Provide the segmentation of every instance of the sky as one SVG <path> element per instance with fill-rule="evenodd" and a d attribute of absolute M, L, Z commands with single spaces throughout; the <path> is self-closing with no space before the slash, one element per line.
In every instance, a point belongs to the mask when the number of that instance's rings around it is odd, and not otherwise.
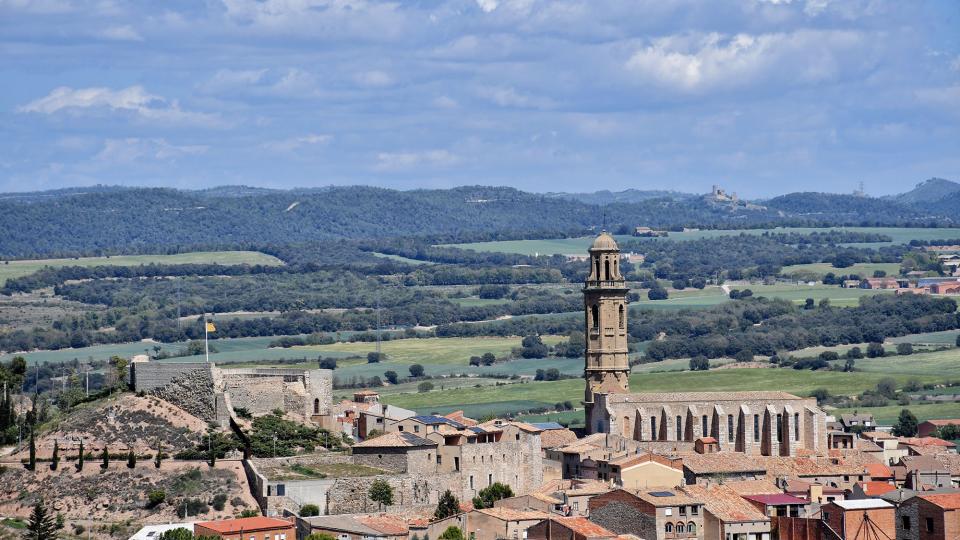
<path fill-rule="evenodd" d="M 102 184 L 164 186 L 191 189 L 233 184 L 281 188 L 367 183 L 399 189 L 503 184 L 535 192 L 655 189 L 707 192 L 713 183 L 755 199 L 795 191 L 852 192 L 861 180 L 870 195 L 901 192 L 932 176 L 960 180 L 960 1 L 891 0 L 434 0 L 381 2 L 373 0 L 0 0 L 0 191 L 23 191 Z"/>

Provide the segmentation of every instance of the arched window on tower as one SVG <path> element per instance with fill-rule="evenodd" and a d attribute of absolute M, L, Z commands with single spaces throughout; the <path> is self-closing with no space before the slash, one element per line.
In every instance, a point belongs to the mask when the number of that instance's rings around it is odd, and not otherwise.
<path fill-rule="evenodd" d="M 314 408 L 313 406 L 314 411 L 313 414 L 315 415 L 319 415 L 320 413 L 320 400 L 317 398 L 315 398 L 314 403 Z"/>
<path fill-rule="evenodd" d="M 604 279 L 609 281 L 611 279 L 610 268 L 610 261 L 606 260 L 604 263 L 605 270 L 605 274 Z"/>
<path fill-rule="evenodd" d="M 600 259 L 598 255 L 594 260 L 595 266 L 595 275 L 597 280 L 601 280 L 600 265 Z"/>
<path fill-rule="evenodd" d="M 592 326 L 595 330 L 599 328 L 599 308 L 597 304 L 593 304 L 591 308 Z"/>
<path fill-rule="evenodd" d="M 624 306 L 620 304 L 619 309 L 619 328 L 624 330 L 625 326 L 625 313 Z"/>
<path fill-rule="evenodd" d="M 619 259 L 615 259 L 614 262 L 614 276 L 618 276 L 619 275 L 618 260 Z"/>

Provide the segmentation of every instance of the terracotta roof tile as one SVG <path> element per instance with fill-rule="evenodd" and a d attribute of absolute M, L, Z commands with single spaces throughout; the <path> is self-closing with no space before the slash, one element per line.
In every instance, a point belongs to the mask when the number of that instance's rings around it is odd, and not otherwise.
<path fill-rule="evenodd" d="M 887 466 L 881 463 L 868 463 L 864 465 L 865 472 L 871 476 L 871 478 L 893 478 L 893 471 Z"/>
<path fill-rule="evenodd" d="M 544 431 L 540 434 L 541 440 L 541 448 L 547 449 L 559 447 L 570 443 L 577 440 L 576 434 L 572 431 L 568 429 L 563 429 L 561 430 L 548 430 Z"/>
<path fill-rule="evenodd" d="M 860 482 L 858 484 L 866 495 L 873 497 L 879 496 L 896 489 L 896 487 L 886 482 L 876 481 L 866 481 Z"/>
<path fill-rule="evenodd" d="M 618 535 L 610 531 L 599 525 L 594 523 L 583 517 L 551 517 L 552 520 L 577 533 L 589 538 L 614 538 Z"/>
<path fill-rule="evenodd" d="M 960 493 L 944 493 L 942 494 L 931 494 L 919 495 L 919 497 L 932 503 L 943 509 L 954 510 L 960 509 Z"/>
<path fill-rule="evenodd" d="M 356 520 L 367 527 L 388 535 L 403 535 L 408 533 L 409 526 L 406 520 L 398 516 L 386 514 L 370 515 L 357 516 Z"/>
<path fill-rule="evenodd" d="M 353 445 L 354 448 L 404 447 L 437 446 L 437 443 L 406 432 L 391 432 L 372 439 L 369 439 L 357 444 Z"/>
<path fill-rule="evenodd" d="M 491 508 L 473 510 L 504 521 L 527 521 L 548 519 L 552 516 L 544 512 L 533 510 L 519 510 L 511 508 L 501 507 L 495 507 Z"/>
<path fill-rule="evenodd" d="M 194 526 L 200 526 L 217 532 L 221 534 L 235 534 L 241 532 L 249 532 L 273 529 L 285 528 L 294 526 L 291 522 L 280 519 L 259 516 L 253 517 L 222 520 L 218 521 L 198 522 Z"/>
<path fill-rule="evenodd" d="M 689 485 L 681 488 L 690 496 L 704 500 L 706 510 L 723 522 L 758 522 L 769 521 L 768 517 L 734 491 L 724 485 L 713 485 L 709 486 L 697 485 Z"/>

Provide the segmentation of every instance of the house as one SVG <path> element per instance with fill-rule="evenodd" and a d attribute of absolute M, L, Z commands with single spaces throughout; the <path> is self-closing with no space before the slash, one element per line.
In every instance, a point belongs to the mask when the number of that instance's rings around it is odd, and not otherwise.
<path fill-rule="evenodd" d="M 940 428 L 952 425 L 960 428 L 960 419 L 942 419 L 940 420 L 928 420 L 919 424 L 918 429 L 918 437 L 928 437 L 935 436 Z"/>
<path fill-rule="evenodd" d="M 636 490 L 643 489 L 653 486 L 677 486 L 684 483 L 684 478 L 682 460 L 663 457 L 653 453 L 645 453 L 622 456 L 608 461 L 602 460 L 597 462 L 598 479 L 602 481 L 609 481 L 615 486 Z"/>
<path fill-rule="evenodd" d="M 546 458 L 560 463 L 562 478 L 566 479 L 581 478 L 587 478 L 584 465 L 587 460 L 608 460 L 621 456 L 641 452 L 641 443 L 637 441 L 619 435 L 603 433 L 596 433 L 561 446 L 545 450 Z"/>
<path fill-rule="evenodd" d="M 563 499 L 544 493 L 534 492 L 526 495 L 511 497 L 495 501 L 494 507 L 499 508 L 507 508 L 517 510 L 535 510 L 546 513 L 566 514 L 565 504 Z"/>
<path fill-rule="evenodd" d="M 900 286 L 906 287 L 907 281 L 888 277 L 884 277 L 882 278 L 867 278 L 861 281 L 861 287 L 867 289 L 897 289 L 902 287 Z"/>
<path fill-rule="evenodd" d="M 703 501 L 705 505 L 705 512 L 703 524 L 704 540 L 724 540 L 734 538 L 742 540 L 769 540 L 771 531 L 771 518 L 766 515 L 728 486 L 721 484 L 711 483 L 704 485 L 691 485 L 682 487 L 682 491 L 692 498 Z"/>
<path fill-rule="evenodd" d="M 881 454 L 883 462 L 888 465 L 892 465 L 896 463 L 908 453 L 906 449 L 901 447 L 899 439 L 889 433 L 877 431 L 862 432 L 859 437 L 872 442 L 879 446 L 882 450 Z"/>
<path fill-rule="evenodd" d="M 525 538 L 530 527 L 550 518 L 550 514 L 535 510 L 523 510 L 501 507 L 473 510 L 466 515 L 466 528 L 463 533 L 476 540 L 493 540 L 511 538 Z"/>
<path fill-rule="evenodd" d="M 298 527 L 301 532 L 301 537 L 305 537 L 311 534 L 326 534 L 338 540 L 365 540 L 370 539 L 399 540 L 406 540 L 409 533 L 409 526 L 407 521 L 398 516 L 383 514 L 343 514 L 302 518 L 298 518 Z"/>
<path fill-rule="evenodd" d="M 960 282 L 956 281 L 951 282 L 944 282 L 931 284 L 929 288 L 932 294 L 949 295 L 955 295 L 960 294 Z"/>
<path fill-rule="evenodd" d="M 897 510 L 897 538 L 907 540 L 930 540 L 953 539 L 960 538 L 960 493 L 944 493 L 940 494 L 919 494 L 903 502 Z"/>
<path fill-rule="evenodd" d="M 781 482 L 784 492 L 793 496 L 800 498 L 804 498 L 813 503 L 821 504 L 845 499 L 846 490 L 841 488 L 829 486 L 825 486 L 819 483 L 795 479 L 793 480 L 786 480 Z"/>
<path fill-rule="evenodd" d="M 402 420 L 416 415 L 416 412 L 391 405 L 376 403 L 366 410 L 359 412 L 359 419 L 357 423 L 357 438 L 360 440 L 366 440 L 372 432 L 383 433 L 387 431 L 387 426 Z"/>
<path fill-rule="evenodd" d="M 443 416 L 431 415 L 416 415 L 392 422 L 387 425 L 385 431 L 390 432 L 403 432 L 412 433 L 420 436 L 424 436 L 430 433 L 440 432 L 449 429 L 452 431 L 465 429 L 468 426 L 464 424 Z"/>
<path fill-rule="evenodd" d="M 548 497 L 552 500 L 557 500 L 561 501 L 560 511 L 565 515 L 586 515 L 588 511 L 588 503 L 591 498 L 613 490 L 607 483 L 594 480 L 572 479 L 560 479 L 546 482 L 531 494 Z"/>
<path fill-rule="evenodd" d="M 828 448 L 837 449 L 851 449 L 855 447 L 855 441 L 856 437 L 854 433 L 845 431 L 829 431 L 827 435 L 828 441 Z"/>
<path fill-rule="evenodd" d="M 760 456 L 753 456 L 737 452 L 720 452 L 722 453 L 684 455 L 683 467 L 686 484 L 696 484 L 714 479 L 745 480 L 762 478 L 766 475 L 767 469 Z"/>
<path fill-rule="evenodd" d="M 646 540 L 660 540 L 686 538 L 695 539 L 702 539 L 704 534 L 703 525 L 703 501 L 687 495 L 681 491 L 669 488 L 653 488 L 641 490 L 631 490 L 617 489 L 591 499 L 589 503 L 590 517 L 591 521 L 619 534 L 630 534 Z"/>
<path fill-rule="evenodd" d="M 871 481 L 878 481 L 892 484 L 894 480 L 894 474 L 891 468 L 881 463 L 867 463 L 864 467 L 866 473 L 870 478 Z"/>
<path fill-rule="evenodd" d="M 874 540 L 878 538 L 890 538 L 894 536 L 896 515 L 895 507 L 888 502 L 878 499 L 863 499 L 857 500 L 834 501 L 821 506 L 821 518 L 824 526 L 828 527 L 835 537 L 844 540 Z"/>
<path fill-rule="evenodd" d="M 842 288 L 860 288 L 861 284 L 861 280 L 857 279 L 849 279 L 843 281 L 841 285 Z"/>
<path fill-rule="evenodd" d="M 894 473 L 896 484 L 910 489 L 921 490 L 952 487 L 952 476 L 947 467 L 932 455 L 918 455 L 902 457 L 899 463 L 891 467 Z"/>
<path fill-rule="evenodd" d="M 527 540 L 605 540 L 617 538 L 617 534 L 610 531 L 597 524 L 593 523 L 584 517 L 551 517 L 527 529 Z"/>
<path fill-rule="evenodd" d="M 541 448 L 545 451 L 575 442 L 577 438 L 576 434 L 572 431 L 555 422 L 544 422 L 542 423 L 529 423 L 534 427 L 542 430 L 540 434 L 541 440 Z"/>
<path fill-rule="evenodd" d="M 770 517 L 805 517 L 807 514 L 807 509 L 810 503 L 809 500 L 784 493 L 766 494 L 742 495 L 740 496 L 766 515 Z"/>
<path fill-rule="evenodd" d="M 849 432 L 855 428 L 861 431 L 868 431 L 876 426 L 873 415 L 872 414 L 855 413 L 851 414 L 842 414 L 840 417 L 840 422 L 846 432 Z M 872 428 L 870 429 L 863 429 L 865 428 Z"/>
<path fill-rule="evenodd" d="M 955 453 L 957 452 L 955 443 L 938 438 L 937 437 L 912 437 L 911 438 L 901 437 L 899 440 L 899 445 L 907 450 L 908 455 L 912 456 L 921 455 L 929 455 L 943 453 Z"/>
<path fill-rule="evenodd" d="M 640 237 L 666 237 L 668 234 L 668 232 L 663 230 L 656 230 L 649 227 L 641 226 L 637 226 L 634 231 L 633 236 Z"/>
<path fill-rule="evenodd" d="M 205 522 L 198 522 L 194 524 L 194 537 L 212 537 L 224 540 L 296 540 L 296 528 L 293 522 L 283 519 L 257 516 L 257 517 L 240 518 Z"/>
<path fill-rule="evenodd" d="M 194 522 L 185 522 L 183 523 L 174 523 L 154 525 L 148 525 L 143 527 L 128 539 L 131 540 L 158 540 L 162 534 L 168 531 L 176 529 L 184 529 L 193 535 L 194 528 Z"/>

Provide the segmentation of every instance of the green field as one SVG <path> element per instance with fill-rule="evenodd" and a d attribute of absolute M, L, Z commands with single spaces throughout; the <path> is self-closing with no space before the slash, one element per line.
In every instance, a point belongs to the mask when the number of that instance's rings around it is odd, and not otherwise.
<path fill-rule="evenodd" d="M 899 263 L 857 263 L 849 267 L 843 268 L 836 268 L 829 263 L 811 263 L 809 264 L 803 264 L 784 266 L 781 272 L 782 275 L 795 275 L 814 276 L 818 279 L 822 279 L 825 274 L 832 273 L 836 275 L 847 274 L 856 274 L 862 277 L 872 277 L 876 271 L 882 271 L 891 276 L 899 275 L 900 267 Z"/>
<path fill-rule="evenodd" d="M 433 262 L 414 259 L 409 258 L 397 255 L 381 253 L 377 252 L 371 252 L 371 254 L 377 257 L 391 259 L 397 261 L 415 265 L 434 264 Z"/>
<path fill-rule="evenodd" d="M 804 234 L 832 229 L 859 232 L 884 234 L 892 238 L 892 242 L 886 242 L 854 245 L 872 246 L 877 247 L 886 245 L 907 243 L 912 240 L 960 239 L 960 228 L 916 228 L 870 227 L 802 228 L 755 229 L 745 230 L 706 230 L 670 233 L 669 236 L 659 240 L 685 240 L 711 238 L 744 234 L 761 234 L 765 232 L 793 232 Z M 585 237 L 558 239 L 497 241 L 456 244 L 450 244 L 455 247 L 480 251 L 493 251 L 529 255 L 584 254 L 595 237 Z M 615 237 L 618 241 L 635 238 L 631 236 L 619 235 Z"/>
<path fill-rule="evenodd" d="M 166 255 L 129 255 L 102 257 L 89 257 L 58 259 L 22 260 L 5 261 L 0 264 L 0 286 L 10 279 L 28 275 L 46 267 L 80 266 L 84 267 L 103 266 L 134 266 L 150 264 L 212 264 L 233 265 L 244 264 L 257 265 L 283 265 L 282 261 L 270 255 L 253 251 L 219 251 L 215 252 L 197 252 Z"/>
<path fill-rule="evenodd" d="M 471 356 L 479 356 L 486 352 L 491 352 L 499 357 L 508 354 L 512 349 L 521 345 L 521 337 L 500 338 L 496 337 L 478 337 L 474 338 L 432 338 L 395 340 L 382 342 L 381 349 L 389 359 L 381 364 L 396 363 L 420 363 L 426 365 L 456 364 L 466 366 Z M 364 356 L 375 349 L 375 344 L 368 342 L 354 342 L 352 343 L 336 343 L 328 345 L 312 345 L 292 348 L 296 351 L 302 351 L 311 356 L 326 355 L 330 352 L 338 352 Z M 560 342 L 563 338 L 556 336 L 543 336 L 544 343 L 551 345 Z"/>
<path fill-rule="evenodd" d="M 877 422 L 882 425 L 891 425 L 895 423 L 902 409 L 907 408 L 917 417 L 920 422 L 930 419 L 939 419 L 960 418 L 960 402 L 935 404 L 917 402 L 906 406 L 896 405 L 881 407 L 861 407 L 854 409 L 833 409 L 828 413 L 837 415 L 854 412 L 867 413 L 873 414 Z"/>

